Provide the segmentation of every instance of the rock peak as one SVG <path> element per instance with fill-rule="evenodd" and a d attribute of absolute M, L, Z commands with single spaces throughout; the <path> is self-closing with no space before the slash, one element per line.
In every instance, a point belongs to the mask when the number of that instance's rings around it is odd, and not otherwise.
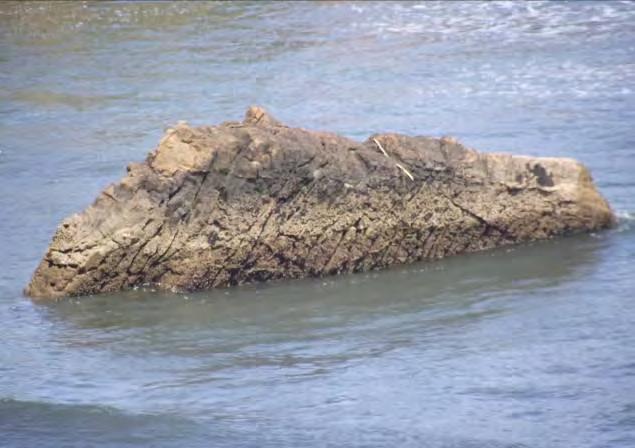
<path fill-rule="evenodd" d="M 247 125 L 270 126 L 281 126 L 281 123 L 272 116 L 263 108 L 259 106 L 253 106 L 249 107 L 245 114 L 243 124 Z"/>

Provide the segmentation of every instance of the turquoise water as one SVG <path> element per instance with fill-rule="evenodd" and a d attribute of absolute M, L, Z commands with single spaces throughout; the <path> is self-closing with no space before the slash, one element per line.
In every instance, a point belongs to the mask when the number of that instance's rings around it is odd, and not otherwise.
<path fill-rule="evenodd" d="M 635 222 L 635 133 L 635 2 L 527 3 L 214 3 L 4 2 L 0 4 L 0 249 L 0 447 L 228 446 L 237 447 L 326 446 L 497 447 L 635 447 Z M 250 104 L 260 104 L 289 125 L 335 131 L 360 140 L 377 131 L 454 136 L 477 149 L 547 156 L 572 156 L 584 162 L 621 219 L 616 230 L 365 274 L 244 287 L 182 295 L 143 290 L 36 305 L 21 294 L 60 220 L 90 204 L 101 189 L 124 175 L 127 162 L 144 159 L 167 127 L 182 119 L 196 125 L 240 118 Z"/>

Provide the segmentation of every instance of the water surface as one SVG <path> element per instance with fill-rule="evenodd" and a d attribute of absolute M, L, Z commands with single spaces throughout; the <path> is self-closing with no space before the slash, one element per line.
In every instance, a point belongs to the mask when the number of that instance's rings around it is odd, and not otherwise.
<path fill-rule="evenodd" d="M 271 446 L 546 447 L 635 447 L 635 225 L 632 221 L 635 189 L 635 3 L 609 2 L 392 3 L 174 3 L 80 2 L 0 3 L 0 327 L 0 445 L 12 447 Z M 43 304 L 33 304 L 21 294 L 61 218 L 85 208 L 106 185 L 124 176 L 126 163 L 142 159 L 157 143 L 164 129 L 181 119 L 199 125 L 240 118 L 250 104 L 261 104 L 289 125 L 334 131 L 362 141 L 373 132 L 393 131 L 416 135 L 454 135 L 470 146 L 483 150 L 578 158 L 591 169 L 598 186 L 621 217 L 616 230 L 358 275 L 251 286 L 183 295 L 143 290 Z"/>

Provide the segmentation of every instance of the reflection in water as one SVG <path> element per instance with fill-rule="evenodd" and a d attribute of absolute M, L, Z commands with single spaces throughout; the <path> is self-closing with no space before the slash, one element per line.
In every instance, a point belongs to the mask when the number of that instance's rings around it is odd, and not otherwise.
<path fill-rule="evenodd" d="M 82 328 L 109 329 L 131 329 L 160 326 L 163 331 L 172 326 L 202 329 L 206 327 L 236 329 L 244 319 L 246 324 L 270 324 L 277 321 L 339 326 L 349 318 L 361 322 L 381 316 L 405 318 L 415 312 L 462 312 L 487 299 L 553 287 L 563 282 L 574 280 L 592 267 L 597 252 L 605 244 L 604 240 L 586 236 L 579 236 L 451 258 L 434 262 L 397 267 L 389 270 L 348 276 L 280 282 L 184 294 L 175 294 L 158 291 L 138 290 L 112 295 L 101 295 L 88 298 L 68 299 L 52 304 L 42 303 L 48 319 L 60 319 Z M 298 328 L 289 328 L 289 334 L 293 335 Z M 332 321 L 341 317 L 341 323 Z"/>

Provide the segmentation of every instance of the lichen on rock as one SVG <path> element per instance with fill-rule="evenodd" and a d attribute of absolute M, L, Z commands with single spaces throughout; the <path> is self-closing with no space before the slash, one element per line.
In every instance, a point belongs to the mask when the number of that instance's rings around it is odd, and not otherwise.
<path fill-rule="evenodd" d="M 63 221 L 25 292 L 38 299 L 115 291 L 149 283 L 165 289 L 192 290 L 268 280 L 364 271 L 505 245 L 610 227 L 616 221 L 610 207 L 594 187 L 589 171 L 576 160 L 479 153 L 450 138 L 411 137 L 395 134 L 378 134 L 361 143 L 334 134 L 287 127 L 258 107 L 251 107 L 242 122 L 228 122 L 215 126 L 191 127 L 183 122 L 169 130 L 144 163 L 129 164 L 127 176 L 105 189 L 88 209 Z"/>

